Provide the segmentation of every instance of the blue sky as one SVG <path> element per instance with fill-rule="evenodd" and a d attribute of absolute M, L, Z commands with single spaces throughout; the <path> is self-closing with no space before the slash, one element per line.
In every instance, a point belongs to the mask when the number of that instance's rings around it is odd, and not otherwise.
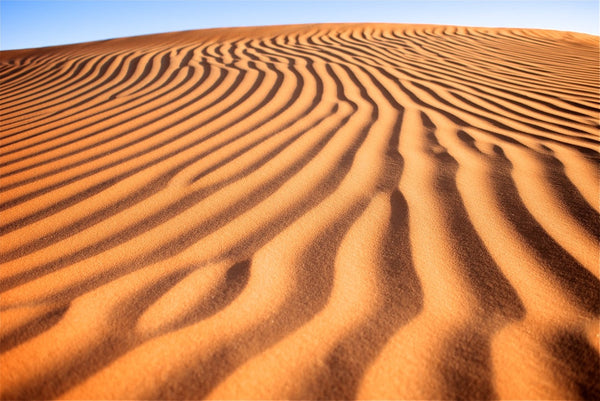
<path fill-rule="evenodd" d="M 219 27 L 328 22 L 385 22 L 540 28 L 599 34 L 599 0 L 457 0 L 354 0 L 350 1 L 334 0 L 279 0 L 223 0 L 217 1 L 183 0 L 0 0 L 0 50 L 47 46 L 153 33 Z"/>

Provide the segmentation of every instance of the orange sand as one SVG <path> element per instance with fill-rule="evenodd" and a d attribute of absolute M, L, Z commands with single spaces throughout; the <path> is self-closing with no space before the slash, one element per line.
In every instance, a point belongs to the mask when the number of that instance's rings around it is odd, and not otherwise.
<path fill-rule="evenodd" d="M 370 24 L 336 24 L 191 31 L 0 53 L 1 142 L 0 147 L 0 392 L 3 399 L 170 399 L 174 398 L 263 399 L 458 399 L 600 399 L 599 317 L 600 313 L 599 232 L 599 37 L 555 31 Z"/>

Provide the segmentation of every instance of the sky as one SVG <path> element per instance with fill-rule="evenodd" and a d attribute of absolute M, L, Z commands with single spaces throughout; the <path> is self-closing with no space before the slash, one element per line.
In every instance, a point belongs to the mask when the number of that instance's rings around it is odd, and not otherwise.
<path fill-rule="evenodd" d="M 155 33 L 221 27 L 291 24 L 327 22 L 386 22 L 498 27 L 540 28 L 580 32 L 599 35 L 599 0 L 345 0 L 221 0 L 215 1 L 187 0 L 0 0 L 0 50 L 49 46 Z"/>

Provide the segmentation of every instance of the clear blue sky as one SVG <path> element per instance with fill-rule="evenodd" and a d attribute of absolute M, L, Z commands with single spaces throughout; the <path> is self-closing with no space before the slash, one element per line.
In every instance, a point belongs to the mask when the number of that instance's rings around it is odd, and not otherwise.
<path fill-rule="evenodd" d="M 474 26 L 544 28 L 599 34 L 599 0 L 405 0 L 355 0 L 351 1 L 333 0 L 279 1 L 227 0 L 213 1 L 191 0 L 65 0 L 61 1 L 45 0 L 0 0 L 0 50 L 39 47 L 153 33 L 219 27 L 328 22 L 382 22 L 444 24 Z"/>

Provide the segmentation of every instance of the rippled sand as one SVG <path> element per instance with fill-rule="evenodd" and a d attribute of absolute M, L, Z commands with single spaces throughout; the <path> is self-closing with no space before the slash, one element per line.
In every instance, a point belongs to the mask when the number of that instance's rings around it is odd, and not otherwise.
<path fill-rule="evenodd" d="M 555 31 L 368 24 L 336 24 L 190 31 L 39 49 L 0 52 L 0 339 L 0 393 L 4 399 L 162 399 L 175 398 L 266 399 L 380 398 L 443 399 L 600 399 L 599 162 L 599 37 Z"/>

